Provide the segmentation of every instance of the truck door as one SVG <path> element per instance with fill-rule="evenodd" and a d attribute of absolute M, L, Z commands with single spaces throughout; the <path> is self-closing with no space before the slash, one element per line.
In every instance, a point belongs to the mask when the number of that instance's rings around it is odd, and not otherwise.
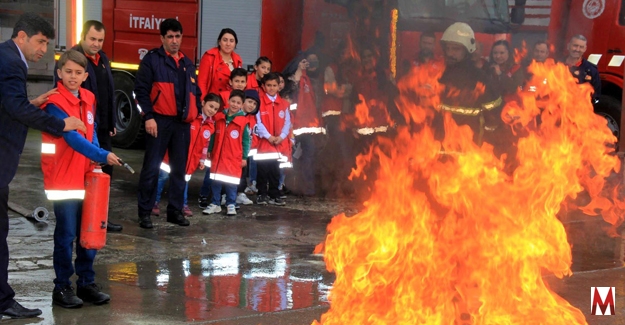
<path fill-rule="evenodd" d="M 619 8 L 607 14 L 610 16 L 606 18 L 612 23 L 608 30 L 610 34 L 607 41 L 606 56 L 603 64 L 606 64 L 605 68 L 600 67 L 600 71 L 605 71 L 610 74 L 621 76 L 623 75 L 623 62 L 625 58 L 625 0 L 612 0 L 614 3 L 612 8 Z M 619 15 L 616 17 L 613 15 Z"/>

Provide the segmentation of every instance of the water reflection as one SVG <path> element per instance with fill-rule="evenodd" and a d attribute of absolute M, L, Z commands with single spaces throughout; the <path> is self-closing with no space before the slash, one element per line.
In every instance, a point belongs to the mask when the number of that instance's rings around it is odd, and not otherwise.
<path fill-rule="evenodd" d="M 143 291 L 143 297 L 129 300 L 137 302 L 135 306 L 127 305 L 128 299 L 121 308 L 135 310 L 144 307 L 153 310 L 159 308 L 183 310 L 187 321 L 204 320 L 253 312 L 271 312 L 312 307 L 327 304 L 333 276 L 324 271 L 320 258 L 305 254 L 290 253 L 277 251 L 269 253 L 230 253 L 218 254 L 205 257 L 193 257 L 188 259 L 159 262 L 124 263 L 107 266 L 107 276 L 110 281 L 139 287 L 143 289 L 155 289 L 153 293 Z M 113 298 L 116 294 L 127 295 L 127 292 L 114 292 L 116 286 L 111 286 Z M 184 292 L 184 299 L 179 298 Z M 310 262 L 317 259 L 316 263 Z M 112 304 L 117 300 L 113 299 Z"/>

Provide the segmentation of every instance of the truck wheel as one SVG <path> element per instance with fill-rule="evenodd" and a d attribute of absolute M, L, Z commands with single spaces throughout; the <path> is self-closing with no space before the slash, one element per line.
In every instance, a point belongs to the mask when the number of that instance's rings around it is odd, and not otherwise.
<path fill-rule="evenodd" d="M 599 102 L 595 105 L 594 109 L 597 114 L 603 116 L 607 121 L 607 125 L 617 139 L 618 142 L 620 134 L 621 108 L 621 102 L 617 99 L 613 97 L 606 95 L 601 95 L 599 98 Z"/>
<path fill-rule="evenodd" d="M 134 86 L 134 80 L 131 75 L 124 72 L 113 73 L 115 92 L 117 119 L 116 123 L 117 135 L 111 138 L 113 147 L 126 148 L 137 147 L 143 144 L 144 138 L 144 123 L 135 103 L 133 94 Z"/>

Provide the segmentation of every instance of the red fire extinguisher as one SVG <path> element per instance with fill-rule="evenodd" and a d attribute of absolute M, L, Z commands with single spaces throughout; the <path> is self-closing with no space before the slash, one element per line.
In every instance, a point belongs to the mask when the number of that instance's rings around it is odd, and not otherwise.
<path fill-rule="evenodd" d="M 101 249 L 105 246 L 108 215 L 110 180 L 110 176 L 102 171 L 101 166 L 96 166 L 92 171 L 87 173 L 85 177 L 85 195 L 82 212 L 80 242 L 81 246 L 87 249 Z"/>

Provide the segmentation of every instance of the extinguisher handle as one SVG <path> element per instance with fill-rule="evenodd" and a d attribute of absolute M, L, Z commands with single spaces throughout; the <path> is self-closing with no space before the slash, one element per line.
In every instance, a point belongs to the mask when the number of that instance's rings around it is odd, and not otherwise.
<path fill-rule="evenodd" d="M 133 174 L 135 173 L 134 169 L 128 164 L 124 162 L 120 157 L 118 160 L 118 161 L 120 164 L 130 172 Z"/>

